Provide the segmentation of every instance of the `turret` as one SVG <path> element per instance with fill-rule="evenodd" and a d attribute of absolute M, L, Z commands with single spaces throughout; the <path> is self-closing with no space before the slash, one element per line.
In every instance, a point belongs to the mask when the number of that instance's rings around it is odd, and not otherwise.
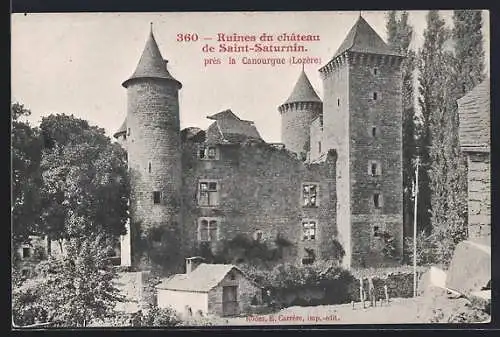
<path fill-rule="evenodd" d="M 181 172 L 180 125 L 178 92 L 182 86 L 167 70 L 167 61 L 163 59 L 151 29 L 144 50 L 133 75 L 121 84 L 127 89 L 127 116 L 125 121 L 128 156 L 128 164 L 131 181 L 130 206 L 130 224 L 132 234 L 140 232 L 147 235 L 147 247 L 139 252 L 137 237 L 132 236 L 132 264 L 137 267 L 148 267 L 159 264 L 164 268 L 170 269 L 182 262 L 178 255 L 181 245 L 180 227 L 180 193 L 182 180 Z M 145 255 L 152 265 L 141 266 L 139 257 Z"/>
<path fill-rule="evenodd" d="M 282 143 L 291 151 L 297 154 L 305 154 L 309 152 L 310 136 L 310 125 L 313 120 L 322 114 L 322 102 L 312 86 L 303 68 L 289 98 L 281 105 L 278 108 L 281 115 L 281 133 Z"/>

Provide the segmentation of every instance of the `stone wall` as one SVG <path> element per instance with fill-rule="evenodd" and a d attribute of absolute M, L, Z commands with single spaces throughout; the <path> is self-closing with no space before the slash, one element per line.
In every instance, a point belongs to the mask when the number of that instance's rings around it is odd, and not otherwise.
<path fill-rule="evenodd" d="M 180 248 L 173 247 L 170 259 L 154 259 L 155 250 L 162 250 L 168 245 L 181 244 L 178 228 L 181 221 L 179 217 L 180 209 L 181 169 L 180 134 L 178 92 L 176 84 L 168 81 L 157 81 L 151 79 L 131 82 L 127 89 L 128 100 L 127 125 L 127 141 L 129 170 L 131 178 L 130 210 L 131 214 L 131 227 L 140 225 L 142 230 L 149 228 L 159 228 L 154 238 L 157 242 L 141 249 L 147 255 L 145 268 L 150 268 L 149 264 L 175 265 L 180 259 L 173 256 Z M 132 254 L 133 258 L 132 264 L 136 266 L 141 264 L 137 238 L 133 238 Z M 153 191 L 161 192 L 160 204 L 153 204 Z M 131 233 L 137 235 L 137 228 L 131 228 Z"/>
<path fill-rule="evenodd" d="M 491 235 L 491 188 L 490 157 L 490 153 L 468 153 L 468 208 L 469 230 L 469 237 L 473 238 L 487 236 Z"/>
<path fill-rule="evenodd" d="M 297 102 L 293 103 L 287 103 L 281 106 L 280 105 L 281 119 L 281 142 L 291 151 L 298 154 L 302 152 L 306 153 L 309 151 L 310 133 L 310 127 L 312 120 L 318 116 L 321 112 L 322 107 L 321 103 L 313 102 Z"/>
<path fill-rule="evenodd" d="M 185 143 L 183 159 L 184 174 L 183 178 L 184 186 L 182 195 L 184 208 L 183 234 L 186 239 L 184 255 L 188 256 L 194 252 L 198 241 L 198 218 L 203 217 L 216 217 L 220 222 L 218 240 L 231 239 L 240 233 L 253 236 L 256 231 L 262 231 L 262 240 L 273 240 L 279 234 L 293 244 L 293 253 L 289 255 L 291 260 L 300 261 L 305 254 L 304 248 L 314 249 L 317 257 L 328 258 L 330 241 L 337 234 L 336 225 L 335 163 L 337 155 L 331 154 L 324 163 L 308 165 L 297 159 L 295 155 L 284 149 L 279 149 L 263 143 L 218 145 L 219 160 L 199 160 L 196 155 L 198 143 Z M 219 193 L 219 204 L 212 207 L 198 207 L 198 188 L 200 179 L 209 179 L 218 183 Z M 315 208 L 302 207 L 302 184 L 306 182 L 318 183 L 319 189 L 318 200 L 320 205 Z M 303 241 L 302 219 L 317 219 L 316 240 Z"/>

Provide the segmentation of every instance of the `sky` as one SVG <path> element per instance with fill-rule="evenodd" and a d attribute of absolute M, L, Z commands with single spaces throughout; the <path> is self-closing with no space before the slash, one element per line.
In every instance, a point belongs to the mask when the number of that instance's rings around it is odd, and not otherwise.
<path fill-rule="evenodd" d="M 263 139 L 269 142 L 280 142 L 280 114 L 276 108 L 288 98 L 302 69 L 302 65 L 250 65 L 240 63 L 242 57 L 274 57 L 307 56 L 321 59 L 321 64 L 306 64 L 304 68 L 317 93 L 322 97 L 322 86 L 318 69 L 329 61 L 359 16 L 359 11 L 346 12 L 302 12 L 160 13 L 57 13 L 13 14 L 11 18 L 12 56 L 11 70 L 12 82 L 12 100 L 20 102 L 32 111 L 29 122 L 37 126 L 43 116 L 53 113 L 73 114 L 105 129 L 109 137 L 119 128 L 126 115 L 126 90 L 121 85 L 134 71 L 144 47 L 152 22 L 155 37 L 163 57 L 168 60 L 169 72 L 184 85 L 179 93 L 181 128 L 196 126 L 204 129 L 212 122 L 205 117 L 229 108 L 242 119 L 254 121 Z M 276 36 L 285 33 L 317 35 L 320 41 L 300 42 L 309 50 L 305 53 L 241 53 L 237 54 L 215 53 L 208 55 L 201 50 L 206 43 L 218 48 L 217 33 L 259 36 L 263 33 Z M 414 28 L 413 48 L 418 49 L 423 41 L 426 11 L 410 11 L 409 22 Z M 381 37 L 386 41 L 385 20 L 386 11 L 362 11 L 362 15 Z M 485 42 L 486 70 L 489 71 L 489 16 L 487 10 L 483 14 L 483 34 Z M 198 41 L 176 42 L 177 34 L 198 34 Z M 440 11 L 441 15 L 451 28 L 452 11 Z M 205 65 L 205 58 L 220 57 L 222 64 Z M 238 62 L 234 65 L 227 65 L 228 55 L 233 55 Z"/>

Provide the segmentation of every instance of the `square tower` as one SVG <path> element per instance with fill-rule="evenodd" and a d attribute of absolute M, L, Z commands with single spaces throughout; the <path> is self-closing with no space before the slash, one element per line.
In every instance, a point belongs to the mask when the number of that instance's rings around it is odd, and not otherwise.
<path fill-rule="evenodd" d="M 401 262 L 403 250 L 403 191 L 402 168 L 402 83 L 401 62 L 403 57 L 392 51 L 367 22 L 360 16 L 331 60 L 320 69 L 324 90 L 323 112 L 324 134 L 324 149 L 336 149 L 338 154 L 337 169 L 337 221 L 340 240 L 346 252 L 344 263 L 347 267 L 372 267 L 393 265 Z"/>

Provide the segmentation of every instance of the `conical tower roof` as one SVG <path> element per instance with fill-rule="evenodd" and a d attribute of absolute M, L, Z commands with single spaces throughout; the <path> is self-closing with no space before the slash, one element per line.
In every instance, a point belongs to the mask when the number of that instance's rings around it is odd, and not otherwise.
<path fill-rule="evenodd" d="M 169 61 L 163 59 L 156 41 L 153 34 L 153 31 L 151 30 L 142 54 L 133 75 L 121 84 L 126 88 L 131 80 L 142 78 L 154 78 L 175 81 L 178 85 L 180 90 L 183 85 L 171 75 L 167 69 L 167 62 Z"/>
<path fill-rule="evenodd" d="M 362 16 L 359 16 L 358 20 L 351 29 L 333 57 L 334 58 L 349 50 L 354 52 L 375 54 L 390 55 L 394 55 L 399 56 L 399 54 L 390 48 L 368 23 L 366 21 Z"/>
<path fill-rule="evenodd" d="M 283 104 L 298 102 L 322 102 L 310 82 L 303 68 L 292 92 L 289 97 Z"/>
<path fill-rule="evenodd" d="M 119 129 L 114 133 L 113 137 L 118 138 L 121 134 L 126 132 L 127 126 L 127 120 L 126 117 Z"/>

